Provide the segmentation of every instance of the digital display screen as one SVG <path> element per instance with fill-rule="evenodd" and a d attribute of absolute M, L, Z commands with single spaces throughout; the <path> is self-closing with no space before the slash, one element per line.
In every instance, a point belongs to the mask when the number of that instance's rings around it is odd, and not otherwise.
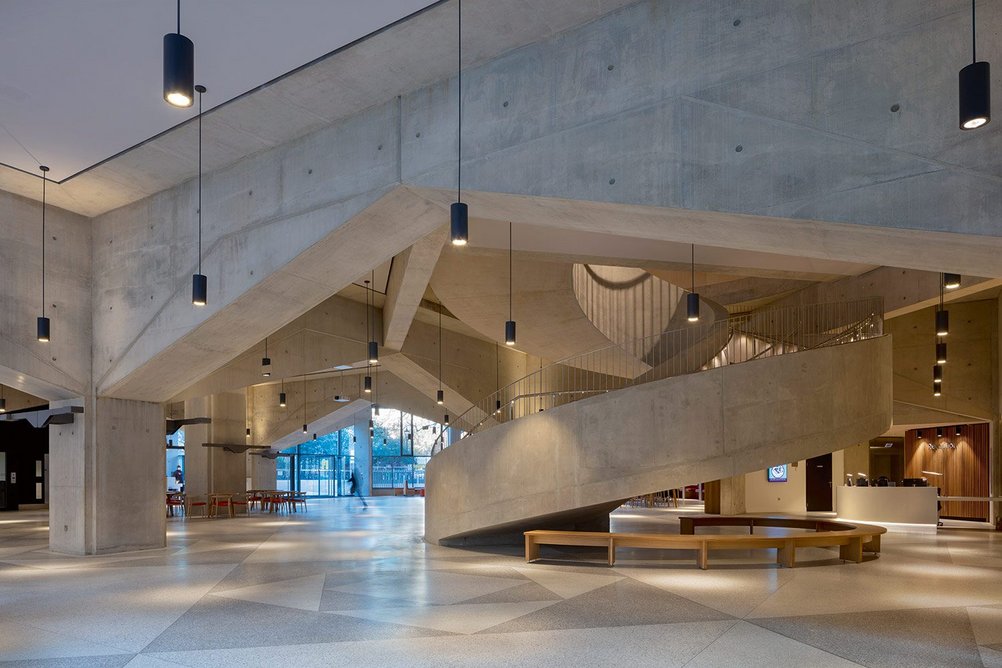
<path fill-rule="evenodd" d="M 787 482 L 787 464 L 770 467 L 767 471 L 767 478 L 768 482 Z"/>

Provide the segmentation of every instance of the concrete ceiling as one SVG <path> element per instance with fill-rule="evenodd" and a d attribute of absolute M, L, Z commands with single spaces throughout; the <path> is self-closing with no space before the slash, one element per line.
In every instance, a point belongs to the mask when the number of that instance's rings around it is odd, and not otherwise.
<path fill-rule="evenodd" d="M 195 123 L 174 124 L 195 114 L 170 108 L 161 100 L 161 39 L 174 25 L 174 3 L 135 3 L 119 0 L 75 4 L 70 0 L 47 0 L 42 3 L 5 3 L 0 14 L 0 54 L 7 63 L 18 63 L 0 87 L 0 118 L 10 132 L 0 131 L 0 160 L 29 170 L 0 167 L 0 189 L 39 200 L 40 196 L 36 167 L 43 160 L 52 167 L 57 180 L 170 128 L 166 132 L 49 190 L 51 204 L 92 217 L 181 183 L 197 175 Z M 289 141 L 392 98 L 450 76 L 456 68 L 455 1 L 447 0 L 205 114 L 203 121 L 203 169 L 211 172 L 249 155 Z M 221 0 L 182 5 L 182 29 L 196 44 L 196 78 L 211 89 L 204 102 L 216 105 L 431 3 L 426 0 L 385 0 L 369 3 L 295 0 L 296 4 Z M 600 17 L 634 0 L 548 0 L 545 4 L 522 0 L 467 0 L 464 6 L 464 68 Z"/>
<path fill-rule="evenodd" d="M 172 1 L 136 2 L 129 0 L 40 0 L 4 3 L 0 9 L 0 61 L 18 65 L 6 68 L 0 96 L 0 115 L 4 128 L 0 135 L 0 162 L 35 174 L 39 160 L 52 167 L 50 177 L 60 181 L 167 130 L 197 114 L 197 104 L 187 110 L 171 107 L 162 100 L 162 35 L 176 30 L 176 6 Z M 433 4 L 435 0 L 382 0 L 363 4 L 346 0 L 213 0 L 213 2 L 181 2 L 181 31 L 195 43 L 196 81 L 209 87 L 203 103 L 210 109 Z"/>

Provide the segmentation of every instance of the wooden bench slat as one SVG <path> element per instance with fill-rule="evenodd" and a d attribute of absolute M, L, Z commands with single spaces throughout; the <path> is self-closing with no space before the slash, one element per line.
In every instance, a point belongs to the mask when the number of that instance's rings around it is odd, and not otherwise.
<path fill-rule="evenodd" d="M 524 532 L 526 562 L 538 559 L 540 545 L 607 547 L 609 566 L 614 565 L 616 547 L 688 550 L 696 550 L 696 561 L 699 568 L 707 569 L 709 550 L 777 549 L 777 562 L 791 569 L 796 564 L 796 547 L 839 547 L 841 560 L 861 562 L 863 552 L 880 552 L 880 535 L 886 532 L 886 528 L 870 525 L 856 525 L 825 520 L 763 517 L 684 517 L 680 519 L 680 534 L 652 534 L 566 531 L 562 530 L 533 530 Z M 814 533 L 777 536 L 722 534 L 709 534 L 695 535 L 695 526 L 747 526 L 751 529 L 756 526 L 807 529 Z"/>

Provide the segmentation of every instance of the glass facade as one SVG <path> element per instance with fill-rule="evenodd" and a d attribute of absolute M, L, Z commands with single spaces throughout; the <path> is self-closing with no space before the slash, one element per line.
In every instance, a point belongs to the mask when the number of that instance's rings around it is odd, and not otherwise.
<path fill-rule="evenodd" d="M 430 458 L 432 447 L 438 437 L 441 425 L 427 419 L 394 409 L 382 408 L 377 416 L 373 410 L 373 445 L 372 488 L 377 489 L 403 488 L 418 489 L 424 488 L 425 476 L 425 467 Z"/>
<path fill-rule="evenodd" d="M 167 491 L 183 491 L 186 472 L 185 467 L 185 436 L 183 427 L 175 433 L 166 437 L 166 448 L 165 467 L 167 487 Z"/>
<path fill-rule="evenodd" d="M 354 462 L 353 428 L 349 427 L 299 444 L 283 450 L 276 460 L 277 477 L 276 481 L 278 490 L 298 491 L 308 496 L 319 497 L 347 496 L 351 493 L 348 481 Z"/>

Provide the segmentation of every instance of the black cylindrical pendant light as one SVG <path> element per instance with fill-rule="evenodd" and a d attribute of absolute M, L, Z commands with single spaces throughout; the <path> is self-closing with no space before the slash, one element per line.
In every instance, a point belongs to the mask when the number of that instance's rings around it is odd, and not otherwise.
<path fill-rule="evenodd" d="M 936 360 L 937 364 L 941 365 L 947 363 L 947 344 L 944 342 L 936 342 Z"/>
<path fill-rule="evenodd" d="M 437 404 L 441 405 L 444 404 L 444 390 L 440 389 L 438 391 L 437 389 L 436 400 Z"/>
<path fill-rule="evenodd" d="M 451 220 L 450 233 L 452 245 L 463 246 L 468 243 L 468 206 L 462 202 L 461 162 L 462 156 L 462 51 L 462 0 L 458 0 L 457 4 L 458 20 L 458 47 L 457 52 L 458 56 L 457 77 L 458 116 L 457 133 L 457 201 L 453 203 L 450 208 Z"/>
<path fill-rule="evenodd" d="M 941 396 L 941 390 L 942 384 L 933 383 L 933 397 L 937 397 Z"/>
<path fill-rule="evenodd" d="M 700 318 L 700 299 L 698 294 L 695 290 L 694 277 L 694 244 L 691 245 L 691 290 L 687 296 L 687 322 L 697 322 Z"/>
<path fill-rule="evenodd" d="M 977 60 L 976 49 L 976 0 L 971 0 L 972 30 L 972 63 L 964 67 L 959 74 L 959 125 L 961 130 L 973 130 L 987 124 L 990 120 L 990 67 L 988 62 Z"/>
<path fill-rule="evenodd" d="M 450 228 L 452 245 L 463 246 L 468 243 L 468 204 L 461 202 L 456 202 L 451 204 L 450 210 L 451 214 L 451 223 Z"/>
<path fill-rule="evenodd" d="M 363 389 L 366 394 L 371 393 L 372 389 L 372 377 L 369 375 L 365 375 L 364 380 Z"/>
<path fill-rule="evenodd" d="M 949 333 L 949 312 L 944 309 L 936 310 L 935 319 L 936 335 L 940 337 L 946 337 Z"/>
<path fill-rule="evenodd" d="M 279 406 L 281 407 L 285 407 L 287 406 L 287 402 L 286 393 L 284 392 L 280 392 L 279 399 Z"/>
<path fill-rule="evenodd" d="M 939 365 L 933 365 L 933 381 L 936 385 L 942 383 L 943 376 L 942 371 L 943 371 L 943 367 Z"/>
<path fill-rule="evenodd" d="M 943 285 L 945 289 L 951 290 L 961 287 L 961 278 L 960 274 L 952 273 L 943 273 Z"/>
<path fill-rule="evenodd" d="M 193 102 L 194 78 L 194 43 L 180 32 L 180 0 L 177 0 L 177 32 L 164 35 L 163 42 L 163 99 L 172 106 L 186 108 L 191 106 Z"/>
<path fill-rule="evenodd" d="M 246 428 L 246 437 L 249 438 L 250 438 L 251 434 L 251 430 L 248 426 L 248 428 Z"/>
<path fill-rule="evenodd" d="M 981 127 L 990 121 L 990 66 L 988 62 L 982 61 L 967 65 L 959 72 L 959 92 L 960 130 L 972 130 Z"/>
<path fill-rule="evenodd" d="M 198 237 L 197 247 L 198 255 L 198 271 L 192 278 L 192 305 L 203 306 L 207 304 L 207 278 L 202 274 L 201 265 L 202 254 L 201 250 L 202 242 L 202 95 L 207 91 L 204 86 L 199 85 L 194 88 L 199 94 L 198 135 L 198 199 L 197 203 Z"/>
<path fill-rule="evenodd" d="M 303 434 L 307 434 L 308 432 L 308 424 L 304 423 L 302 428 L 302 432 Z"/>
<path fill-rule="evenodd" d="M 449 414 L 445 414 L 444 417 L 444 424 L 445 426 L 449 426 L 450 422 L 450 419 Z"/>
<path fill-rule="evenodd" d="M 500 414 L 502 405 L 500 399 L 497 399 L 495 403 L 496 407 L 495 414 Z"/>
<path fill-rule="evenodd" d="M 5 389 L 3 385 L 0 385 L 0 413 L 6 413 L 6 408 Z"/>
<path fill-rule="evenodd" d="M 942 427 L 938 427 L 936 433 L 937 438 L 943 438 L 944 434 Z"/>
<path fill-rule="evenodd" d="M 313 435 L 313 439 L 311 440 L 315 441 L 318 440 L 318 436 L 317 433 L 315 433 Z"/>
<path fill-rule="evenodd" d="M 505 343 L 509 346 L 514 346 L 516 342 L 516 322 L 512 320 L 508 320 L 505 324 Z"/>
<path fill-rule="evenodd" d="M 370 364 L 378 364 L 378 343 L 375 341 L 368 341 L 368 356 Z"/>
<path fill-rule="evenodd" d="M 41 315 L 37 318 L 36 325 L 36 335 L 39 342 L 50 342 L 50 322 L 49 318 L 45 316 L 45 257 L 46 235 L 46 194 L 47 174 L 50 167 L 40 164 L 39 169 L 42 173 L 42 226 L 41 230 L 42 234 L 41 255 Z"/>
<path fill-rule="evenodd" d="M 268 339 L 266 336 L 264 344 L 265 350 L 264 356 L 261 361 L 262 367 L 262 377 L 271 377 L 271 360 L 268 354 Z"/>
<path fill-rule="evenodd" d="M 959 437 L 962 435 L 961 431 L 961 427 L 962 426 L 959 425 L 955 426 L 954 435 L 955 437 Z"/>
<path fill-rule="evenodd" d="M 694 293 L 689 293 L 687 296 L 687 318 L 688 322 L 697 322 L 700 317 L 700 309 L 699 305 L 700 299 L 698 294 Z"/>

